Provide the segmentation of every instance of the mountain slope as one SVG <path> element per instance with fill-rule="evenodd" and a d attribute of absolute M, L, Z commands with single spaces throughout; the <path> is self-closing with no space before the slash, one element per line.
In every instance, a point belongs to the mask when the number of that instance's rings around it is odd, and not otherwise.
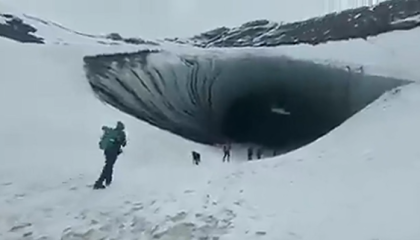
<path fill-rule="evenodd" d="M 366 39 L 384 33 L 397 30 L 409 30 L 420 26 L 420 2 L 416 0 L 405 0 L 401 1 L 385 1 L 376 5 L 351 9 L 336 13 L 332 13 L 324 16 L 312 18 L 302 21 L 289 23 L 268 21 L 264 19 L 248 22 L 238 27 L 232 28 L 221 27 L 195 36 L 188 39 L 167 39 L 169 40 L 183 43 L 187 43 L 202 47 L 258 47 L 265 46 L 269 47 L 281 45 L 291 45 L 304 43 L 315 45 L 332 41 L 355 39 L 361 38 Z"/>
<path fill-rule="evenodd" d="M 88 2 L 80 0 L 64 0 L 59 2 L 52 0 L 40 0 L 36 2 L 29 2 L 25 0 L 2 0 L 3 5 L 7 5 L 27 14 L 41 17 L 58 22 L 69 28 L 93 34 L 106 34 L 110 32 L 118 32 L 123 35 L 130 36 L 141 36 L 146 38 L 187 37 L 211 29 L 222 26 L 232 27 L 254 19 L 267 19 L 277 22 L 294 22 L 336 11 L 340 11 L 347 8 L 354 8 L 363 5 L 362 1 L 350 1 L 345 5 L 338 6 L 329 1 L 317 1 L 297 0 L 293 1 L 279 0 L 261 0 L 257 2 L 244 0 L 232 0 L 228 1 L 216 0 L 211 2 L 186 0 L 163 0 L 159 1 L 149 0 L 138 1 L 134 0 L 122 0 L 118 2 L 106 0 L 92 0 Z M 231 9 L 235 9 L 235 14 L 232 14 Z"/>

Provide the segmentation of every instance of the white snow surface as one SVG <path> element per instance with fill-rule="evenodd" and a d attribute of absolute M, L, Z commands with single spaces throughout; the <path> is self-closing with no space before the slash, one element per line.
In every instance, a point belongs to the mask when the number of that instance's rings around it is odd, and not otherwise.
<path fill-rule="evenodd" d="M 82 57 L 89 54 L 133 50 L 127 46 L 73 45 L 25 45 L 3 40 L 0 43 L 0 63 L 2 67 L 0 83 L 0 107 L 2 111 L 0 131 L 0 239 L 72 240 L 91 239 L 146 240 L 156 238 L 164 240 L 214 239 L 227 240 L 267 239 L 278 240 L 420 240 L 420 100 L 420 85 L 413 84 L 388 93 L 333 131 L 310 145 L 280 157 L 252 162 L 243 162 L 243 153 L 234 153 L 232 163 L 222 164 L 220 150 L 190 142 L 126 115 L 102 103 L 93 96 L 82 69 Z M 387 70 L 391 60 L 384 60 L 386 56 L 394 56 L 392 68 L 410 72 L 412 78 L 419 78 L 416 64 L 410 63 L 420 54 L 403 49 L 403 43 L 394 41 L 408 35 L 419 38 L 417 30 L 382 35 L 367 42 L 354 41 L 325 44 L 318 47 L 300 46 L 278 48 L 274 50 L 309 59 L 322 55 L 330 62 L 343 61 L 337 55 L 338 48 L 358 51 L 344 60 L 366 67 L 375 66 L 376 71 L 385 75 L 396 72 Z M 87 185 L 93 183 L 99 175 L 104 159 L 97 146 L 101 125 L 114 123 L 120 119 L 127 125 L 128 145 L 116 164 L 114 184 L 108 189 L 94 192 Z M 192 166 L 190 150 L 197 150 L 202 153 L 203 163 L 199 166 Z"/>
<path fill-rule="evenodd" d="M 403 19 L 399 19 L 392 22 L 391 24 L 396 24 L 405 22 L 409 21 L 420 22 L 420 14 L 417 15 Z"/>
<path fill-rule="evenodd" d="M 0 24 L 6 24 L 6 19 L 2 16 L 0 16 Z"/>

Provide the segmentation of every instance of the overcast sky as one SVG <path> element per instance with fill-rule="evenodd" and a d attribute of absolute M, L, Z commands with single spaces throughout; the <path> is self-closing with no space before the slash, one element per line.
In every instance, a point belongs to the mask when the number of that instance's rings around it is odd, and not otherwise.
<path fill-rule="evenodd" d="M 60 23 L 65 26 L 79 31 L 96 34 L 115 32 L 128 36 L 140 36 L 148 38 L 179 37 L 189 36 L 221 26 L 236 26 L 248 21 L 256 19 L 267 19 L 277 21 L 291 21 L 300 20 L 326 13 L 338 7 L 343 8 L 350 0 L 346 0 L 341 4 L 330 4 L 338 0 L 0 0 L 4 4 L 22 12 Z"/>

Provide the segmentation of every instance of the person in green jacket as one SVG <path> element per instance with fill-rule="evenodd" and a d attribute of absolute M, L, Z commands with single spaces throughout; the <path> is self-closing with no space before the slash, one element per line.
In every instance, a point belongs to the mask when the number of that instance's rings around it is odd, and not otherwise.
<path fill-rule="evenodd" d="M 125 127 L 122 122 L 118 121 L 116 127 L 112 128 L 106 126 L 102 126 L 103 134 L 99 143 L 99 149 L 104 150 L 105 160 L 105 164 L 102 171 L 100 176 L 94 185 L 93 189 L 102 189 L 106 187 L 103 185 L 104 181 L 107 186 L 111 185 L 112 180 L 113 168 L 116 161 L 118 157 L 122 152 L 122 148 L 126 146 L 127 142 L 126 139 L 126 135 L 124 131 Z"/>

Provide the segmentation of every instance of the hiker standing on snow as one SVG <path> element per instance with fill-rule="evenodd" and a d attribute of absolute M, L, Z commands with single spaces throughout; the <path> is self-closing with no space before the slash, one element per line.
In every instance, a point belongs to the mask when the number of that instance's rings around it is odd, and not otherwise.
<path fill-rule="evenodd" d="M 112 180 L 113 168 L 118 156 L 118 155 L 122 153 L 122 147 L 126 147 L 126 135 L 124 131 L 124 124 L 118 120 L 116 128 L 112 128 L 104 126 L 101 128 L 104 132 L 99 143 L 100 150 L 104 150 L 105 160 L 105 164 L 99 178 L 95 183 L 93 189 L 102 189 L 106 187 L 103 184 L 104 180 L 107 186 L 111 185 Z"/>
<path fill-rule="evenodd" d="M 260 146 L 257 150 L 256 156 L 257 154 L 257 159 L 261 159 L 263 154 L 263 148 L 261 147 Z"/>
<path fill-rule="evenodd" d="M 229 143 L 225 143 L 223 146 L 223 154 L 224 152 L 223 158 L 223 162 L 228 161 L 226 162 L 230 162 L 230 157 L 231 153 L 230 155 L 231 149 L 231 144 Z"/>
<path fill-rule="evenodd" d="M 247 151 L 248 161 L 252 160 L 253 156 L 253 149 L 250 145 L 250 147 L 248 147 Z"/>
<path fill-rule="evenodd" d="M 199 165 L 201 161 L 201 157 L 200 153 L 196 152 L 197 151 L 192 151 L 193 164 L 195 165 Z"/>

